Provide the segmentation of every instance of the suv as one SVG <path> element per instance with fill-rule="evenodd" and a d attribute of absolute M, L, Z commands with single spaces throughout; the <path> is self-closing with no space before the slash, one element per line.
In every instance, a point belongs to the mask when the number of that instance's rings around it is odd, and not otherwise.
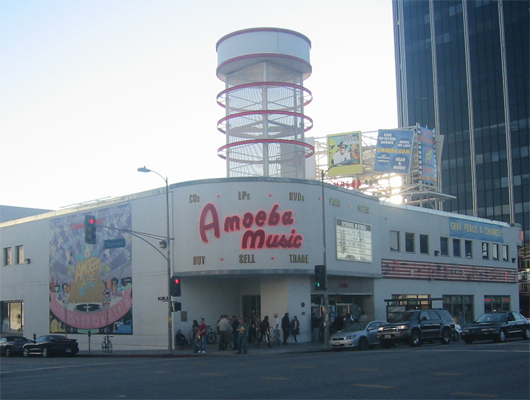
<path fill-rule="evenodd" d="M 406 311 L 398 315 L 393 323 L 379 327 L 377 336 L 383 348 L 388 348 L 396 343 L 401 342 L 407 343 L 411 346 L 421 346 L 424 341 L 439 341 L 443 344 L 449 344 L 455 332 L 455 324 L 451 315 L 447 310 L 439 309 L 430 309 L 428 310 L 416 310 Z"/>

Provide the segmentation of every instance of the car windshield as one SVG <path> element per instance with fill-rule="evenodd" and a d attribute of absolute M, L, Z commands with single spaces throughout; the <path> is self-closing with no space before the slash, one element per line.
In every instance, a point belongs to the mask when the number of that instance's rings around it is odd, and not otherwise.
<path fill-rule="evenodd" d="M 478 318 L 477 322 L 481 323 L 488 322 L 501 322 L 505 321 L 506 318 L 504 313 L 487 313 Z"/>
<path fill-rule="evenodd" d="M 343 329 L 341 330 L 344 332 L 360 331 L 365 329 L 368 324 L 367 322 L 360 322 L 356 321 L 356 322 L 351 323 Z"/>
<path fill-rule="evenodd" d="M 392 322 L 403 322 L 410 321 L 414 320 L 414 316 L 417 314 L 414 312 L 404 312 L 397 314 L 392 318 Z"/>

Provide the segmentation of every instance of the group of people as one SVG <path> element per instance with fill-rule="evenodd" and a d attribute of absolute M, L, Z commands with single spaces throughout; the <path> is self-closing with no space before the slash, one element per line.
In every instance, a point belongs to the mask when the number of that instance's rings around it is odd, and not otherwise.
<path fill-rule="evenodd" d="M 257 319 L 250 315 L 245 319 L 239 319 L 234 315 L 231 317 L 225 314 L 221 315 L 217 323 L 217 331 L 219 339 L 219 350 L 224 351 L 230 348 L 238 353 L 247 354 L 249 344 L 256 340 L 258 345 L 266 333 L 272 334 L 276 344 L 287 344 L 290 336 L 295 344 L 300 331 L 300 325 L 297 315 L 291 320 L 287 312 L 281 320 L 275 312 L 272 327 L 269 321 L 269 316 L 265 316 L 263 320 Z M 175 347 L 181 349 L 191 345 L 194 353 L 206 353 L 208 328 L 203 317 L 200 321 L 194 320 L 192 324 L 189 341 L 180 328 L 175 335 Z"/>

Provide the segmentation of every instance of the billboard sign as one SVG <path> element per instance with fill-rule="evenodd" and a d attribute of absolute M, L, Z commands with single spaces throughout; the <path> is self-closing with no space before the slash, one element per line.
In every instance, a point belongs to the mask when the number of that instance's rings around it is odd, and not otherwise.
<path fill-rule="evenodd" d="M 327 136 L 327 140 L 328 174 L 329 176 L 350 175 L 358 174 L 362 173 L 362 155 L 361 132 L 359 131 L 346 133 L 336 134 Z"/>
<path fill-rule="evenodd" d="M 422 180 L 424 184 L 431 185 L 437 185 L 437 168 L 435 146 L 435 140 L 434 131 L 426 128 L 421 127 L 418 135 L 419 149 L 419 168 L 420 180 Z"/>
<path fill-rule="evenodd" d="M 414 132 L 409 130 L 379 130 L 374 165 L 374 171 L 379 172 L 405 174 L 409 173 L 412 155 L 413 146 Z"/>

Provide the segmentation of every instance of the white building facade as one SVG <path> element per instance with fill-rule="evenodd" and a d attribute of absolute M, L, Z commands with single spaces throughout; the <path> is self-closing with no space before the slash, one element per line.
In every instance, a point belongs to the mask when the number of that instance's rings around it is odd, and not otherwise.
<path fill-rule="evenodd" d="M 325 306 L 324 293 L 314 289 L 314 265 L 327 265 L 330 325 L 334 328 L 346 313 L 366 313 L 370 319 L 388 319 L 398 309 L 433 306 L 447 308 L 460 323 L 470 322 L 484 312 L 496 309 L 519 310 L 517 279 L 517 249 L 521 244 L 520 229 L 504 223 L 419 208 L 382 204 L 375 198 L 337 187 L 311 180 L 257 177 L 253 178 L 230 178 L 179 183 L 169 186 L 171 274 L 182 278 L 182 295 L 177 298 L 183 310 L 172 313 L 171 328 L 188 334 L 193 321 L 204 317 L 208 325 L 215 326 L 220 314 L 228 314 L 249 319 L 288 313 L 301 321 L 300 342 L 315 340 L 312 321 L 321 316 Z M 64 333 L 78 339 L 82 350 L 88 348 L 88 332 L 92 335 L 92 344 L 100 342 L 98 335 L 112 331 L 115 349 L 167 348 L 168 306 L 161 298 L 168 296 L 166 249 L 159 247 L 166 230 L 166 192 L 163 188 L 90 204 L 0 223 L 0 247 L 3 253 L 0 288 L 2 335 L 15 333 L 28 337 L 49 333 Z M 96 245 L 84 243 L 84 215 L 95 215 L 97 223 Z"/>

